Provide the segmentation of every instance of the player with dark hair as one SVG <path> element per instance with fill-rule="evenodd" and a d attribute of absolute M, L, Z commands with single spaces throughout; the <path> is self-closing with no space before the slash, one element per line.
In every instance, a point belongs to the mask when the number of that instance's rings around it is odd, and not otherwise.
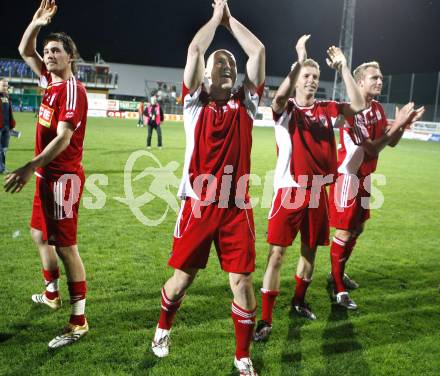
<path fill-rule="evenodd" d="M 360 113 L 347 119 L 347 125 L 340 130 L 340 142 L 341 146 L 338 152 L 338 179 L 330 188 L 330 226 L 336 228 L 330 251 L 332 271 L 329 277 L 335 300 L 338 304 L 352 310 L 357 309 L 357 305 L 351 298 L 347 290 L 357 288 L 358 284 L 352 280 L 344 273 L 346 264 L 356 243 L 358 236 L 362 233 L 365 221 L 370 217 L 369 204 L 371 189 L 371 175 L 376 169 L 379 152 L 387 146 L 396 146 L 403 134 L 405 128 L 422 117 L 424 111 L 424 107 L 414 110 L 414 103 L 409 103 L 400 109 L 396 108 L 396 115 L 393 123 L 389 124 L 382 106 L 374 98 L 381 94 L 383 79 L 379 64 L 375 60 L 360 65 L 353 72 L 354 78 L 368 107 Z"/>
<path fill-rule="evenodd" d="M 329 244 L 328 201 L 325 185 L 332 183 L 336 173 L 336 147 L 333 127 L 339 125 L 339 118 L 357 113 L 364 108 L 365 103 L 349 71 L 345 57 L 340 49 L 333 46 L 328 49 L 328 64 L 340 72 L 352 103 L 340 103 L 333 101 L 319 101 L 315 99 L 319 83 L 320 70 L 317 62 L 307 58 L 306 43 L 310 36 L 305 34 L 298 41 L 296 47 L 298 60 L 292 67 L 291 71 L 280 86 L 272 103 L 275 125 L 275 134 L 278 152 L 274 181 L 275 197 L 269 215 L 268 232 L 269 254 L 261 291 L 262 295 L 262 318 L 258 323 L 254 337 L 256 341 L 266 340 L 272 329 L 272 313 L 276 298 L 279 293 L 281 267 L 286 249 L 292 244 L 298 232 L 301 232 L 301 252 L 295 277 L 296 283 L 295 291 L 291 304 L 294 313 L 311 320 L 317 319 L 305 300 L 305 295 L 312 279 L 317 246 Z"/>
<path fill-rule="evenodd" d="M 256 375 L 250 358 L 249 351 L 255 320 L 256 304 L 251 275 L 255 267 L 255 239 L 253 217 L 248 191 L 253 122 L 264 87 L 265 67 L 265 49 L 261 42 L 245 27 L 231 15 L 226 0 L 214 0 L 212 17 L 195 35 L 188 49 L 183 88 L 184 123 L 186 135 L 186 150 L 182 181 L 179 190 L 179 195 L 184 201 L 175 227 L 173 250 L 168 263 L 175 269 L 173 276 L 166 282 L 162 290 L 161 313 L 152 344 L 152 350 L 159 358 L 168 355 L 170 332 L 174 317 L 188 289 L 199 270 L 205 268 L 211 246 L 214 241 L 222 269 L 229 274 L 230 285 L 233 294 L 232 317 L 235 326 L 236 348 L 234 363 L 241 375 Z M 212 52 L 204 65 L 204 56 L 214 37 L 216 30 L 221 25 L 228 29 L 248 56 L 244 81 L 236 93 L 232 92 L 237 76 L 236 58 L 228 51 L 223 49 Z M 207 87 L 203 83 L 204 73 L 208 83 Z"/>
<path fill-rule="evenodd" d="M 23 166 L 5 177 L 5 189 L 12 193 L 21 191 L 33 174 L 37 175 L 31 222 L 31 235 L 38 248 L 43 268 L 43 272 L 46 288 L 42 294 L 35 294 L 31 297 L 34 303 L 46 305 L 55 310 L 61 307 L 59 284 L 60 273 L 57 260 L 58 255 L 64 266 L 70 295 L 71 313 L 69 322 L 62 335 L 56 337 L 48 343 L 50 348 L 56 348 L 73 343 L 86 334 L 89 329 L 85 314 L 86 288 L 86 279 L 85 270 L 77 247 L 77 226 L 79 203 L 85 180 L 82 164 L 83 146 L 87 116 L 87 100 L 85 87 L 74 77 L 75 63 L 77 56 L 76 47 L 71 38 L 63 33 L 51 33 L 44 41 L 43 58 L 36 52 L 36 39 L 41 27 L 48 25 L 58 9 L 55 1 L 43 0 L 22 38 L 19 48 L 20 53 L 24 60 L 40 78 L 40 86 L 45 89 L 40 108 L 36 131 L 35 157 Z"/>

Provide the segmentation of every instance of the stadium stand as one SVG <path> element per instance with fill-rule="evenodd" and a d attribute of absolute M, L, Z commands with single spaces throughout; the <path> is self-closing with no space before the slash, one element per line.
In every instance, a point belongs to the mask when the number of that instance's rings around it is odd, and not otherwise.
<path fill-rule="evenodd" d="M 183 69 L 114 63 L 107 63 L 97 54 L 94 62 L 79 61 L 77 65 L 78 69 L 77 76 L 89 89 L 103 90 L 107 99 L 112 99 L 124 101 L 149 101 L 154 94 L 167 114 L 182 114 L 182 108 L 181 89 L 182 85 Z M 394 115 L 395 107 L 412 100 L 418 104 L 426 106 L 426 112 L 424 118 L 428 121 L 439 122 L 440 118 L 439 101 L 440 103 L 439 74 L 435 72 L 430 74 L 423 74 L 389 75 L 384 77 L 384 88 L 382 94 L 379 98 L 388 117 L 392 119 Z M 36 89 L 37 78 L 26 64 L 22 60 L 8 59 L 0 59 L 0 76 L 8 77 L 13 88 L 13 102 L 15 110 L 34 111 L 39 102 L 38 93 Z M 282 78 L 268 75 L 264 93 L 260 103 L 261 107 L 269 107 Z M 316 97 L 320 99 L 331 99 L 333 82 L 327 81 L 321 81 Z M 239 74 L 237 82 L 242 80 L 243 76 Z"/>
<path fill-rule="evenodd" d="M 109 64 L 103 63 L 88 63 L 80 60 L 77 65 L 78 70 L 76 77 L 79 79 L 88 87 L 104 88 L 113 89 L 117 87 L 118 79 L 118 73 L 111 72 Z M 12 84 L 17 83 L 23 83 L 36 82 L 37 78 L 36 76 L 24 61 L 12 59 L 0 59 L 0 76 L 8 78 Z"/>

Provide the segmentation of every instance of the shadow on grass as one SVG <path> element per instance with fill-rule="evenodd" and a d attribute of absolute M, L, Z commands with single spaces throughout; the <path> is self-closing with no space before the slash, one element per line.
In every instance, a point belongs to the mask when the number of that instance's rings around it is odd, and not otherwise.
<path fill-rule="evenodd" d="M 21 334 L 29 329 L 34 327 L 32 320 L 40 318 L 43 316 L 49 316 L 54 315 L 53 311 L 46 307 L 40 306 L 34 304 L 30 306 L 30 307 L 27 313 L 24 318 L 10 325 L 11 330 L 4 332 L 0 333 L 0 343 L 2 345 L 10 340 L 15 340 L 19 341 Z"/>
<path fill-rule="evenodd" d="M 131 287 L 129 286 L 125 287 L 125 292 L 121 292 L 117 288 L 107 289 L 101 288 L 99 292 L 105 292 L 101 296 L 96 292 L 94 292 L 95 296 L 94 295 L 92 299 L 88 299 L 88 304 L 95 305 L 113 305 L 125 304 L 129 307 L 132 302 L 138 302 L 147 301 L 151 299 L 157 299 L 158 308 L 160 305 L 161 293 L 160 289 L 150 292 L 145 292 L 141 291 L 132 293 L 127 293 L 126 291 Z"/>
<path fill-rule="evenodd" d="M 335 355 L 357 352 L 350 362 L 345 361 L 347 374 L 352 369 L 362 369 L 362 375 L 371 375 L 368 364 L 362 356 L 363 351 L 363 347 L 357 340 L 353 324 L 352 324 L 348 315 L 347 309 L 336 304 L 332 304 L 327 323 L 322 336 L 322 354 L 327 360 L 325 366 L 324 374 L 328 375 L 335 373 L 335 366 L 341 368 L 341 358 Z"/>
<path fill-rule="evenodd" d="M 43 350 L 39 351 L 38 353 L 32 352 L 32 356 L 26 361 L 20 364 L 20 367 L 7 374 L 10 376 L 21 376 L 29 374 L 30 370 L 38 370 L 42 366 L 54 356 L 54 352 L 49 352 L 45 346 Z"/>
<path fill-rule="evenodd" d="M 281 368 L 280 375 L 299 375 L 301 367 L 302 360 L 301 343 L 301 329 L 306 323 L 307 325 L 307 320 L 299 317 L 294 314 L 292 308 L 289 314 L 290 318 L 289 322 L 288 331 L 286 339 L 284 343 L 284 348 L 281 354 Z"/>
<path fill-rule="evenodd" d="M 9 332 L 0 332 L 0 343 L 2 343 L 6 342 L 10 339 L 14 337 L 14 334 Z"/>
<path fill-rule="evenodd" d="M 31 305 L 25 317 L 11 325 L 11 332 L 7 333 L 1 333 L 0 336 L 2 345 L 9 340 L 22 344 L 30 345 L 37 342 L 41 344 L 41 349 L 38 353 L 32 352 L 27 360 L 19 364 L 11 364 L 11 371 L 8 372 L 8 375 L 15 376 L 15 375 L 20 376 L 29 374 L 29 370 L 36 370 L 43 365 L 53 357 L 54 353 L 47 350 L 47 343 L 50 338 L 46 338 L 44 341 L 40 342 L 40 335 L 36 338 L 30 334 L 32 330 L 42 334 L 50 332 L 52 328 L 44 327 L 40 324 L 36 326 L 34 322 L 44 316 L 58 315 L 55 312 L 44 306 Z"/>
<path fill-rule="evenodd" d="M 260 375 L 261 374 L 264 367 L 263 357 L 266 350 L 266 342 L 253 342 L 251 345 L 251 357 L 254 367 L 257 371 Z M 234 366 L 232 372 L 231 370 L 231 375 L 236 375 L 237 373 Z"/>
<path fill-rule="evenodd" d="M 116 299 L 104 298 L 94 298 L 90 305 L 96 306 L 96 310 L 102 312 L 112 311 L 112 315 L 102 315 L 95 324 L 97 329 L 104 331 L 106 327 L 112 326 L 114 330 L 124 332 L 129 326 L 133 329 L 140 328 L 144 328 L 152 332 L 156 326 L 160 314 L 161 294 L 159 289 L 158 291 L 150 292 L 143 294 L 139 293 L 127 294 L 118 294 Z M 230 317 L 230 307 L 232 300 L 229 286 L 217 285 L 209 286 L 204 288 L 199 285 L 189 288 L 183 303 L 178 312 L 174 321 L 174 326 L 181 327 L 186 326 L 190 327 L 199 325 L 214 320 L 221 320 Z M 135 305 L 129 303 L 134 301 L 138 303 Z M 144 302 L 141 305 L 137 302 Z"/>
<path fill-rule="evenodd" d="M 156 366 L 160 360 L 160 359 L 150 353 L 148 353 L 145 358 L 140 362 L 136 371 L 135 370 L 135 375 L 146 375 L 150 374 L 149 371 L 150 370 Z"/>
<path fill-rule="evenodd" d="M 283 348 L 280 355 L 281 365 L 279 375 L 300 375 L 300 372 L 302 364 L 301 339 L 301 330 L 304 325 L 307 325 L 308 321 L 295 315 L 291 309 L 289 316 L 289 324 L 287 334 L 283 344 Z M 256 343 L 254 345 L 253 358 L 255 367 L 259 373 L 263 373 L 264 367 L 265 366 L 262 360 L 266 351 L 267 345 L 266 343 Z"/>

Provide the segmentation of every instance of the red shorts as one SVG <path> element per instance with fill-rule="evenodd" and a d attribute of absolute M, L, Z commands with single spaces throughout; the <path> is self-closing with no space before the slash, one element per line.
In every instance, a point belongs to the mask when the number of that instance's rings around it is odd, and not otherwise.
<path fill-rule="evenodd" d="M 301 233 L 301 241 L 311 249 L 319 245 L 329 245 L 328 199 L 325 187 L 321 188 L 320 192 L 315 192 L 310 189 L 298 188 L 284 188 L 278 190 L 269 213 L 268 233 L 267 240 L 269 244 L 285 247 L 290 246 L 293 242 L 299 230 Z"/>
<path fill-rule="evenodd" d="M 64 175 L 60 177 L 55 177 L 47 176 L 43 177 L 37 176 L 36 181 L 36 188 L 34 197 L 32 215 L 30 224 L 31 228 L 39 230 L 43 232 L 43 240 L 48 241 L 49 244 L 59 247 L 67 247 L 77 244 L 77 225 L 79 205 L 85 180 L 84 172 L 82 171 L 77 174 Z"/>
<path fill-rule="evenodd" d="M 330 186 L 330 226 L 342 230 L 355 230 L 361 224 L 370 218 L 369 202 L 370 198 L 370 180 L 365 177 L 357 178 L 356 175 L 341 174 L 335 183 Z"/>
<path fill-rule="evenodd" d="M 173 251 L 168 264 L 176 269 L 196 268 L 201 269 L 206 268 L 212 242 L 214 242 L 217 253 L 222 269 L 227 272 L 240 273 L 249 273 L 255 270 L 255 234 L 252 209 L 241 209 L 235 206 L 224 208 L 219 208 L 217 203 L 213 203 L 207 206 L 201 206 L 200 201 L 187 198 L 183 204 L 176 223 L 174 234 Z"/>

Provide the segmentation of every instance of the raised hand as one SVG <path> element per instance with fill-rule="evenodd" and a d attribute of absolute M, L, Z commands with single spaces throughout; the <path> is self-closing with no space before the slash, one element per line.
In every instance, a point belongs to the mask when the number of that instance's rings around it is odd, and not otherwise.
<path fill-rule="evenodd" d="M 410 120 L 411 125 L 412 124 L 416 122 L 421 119 L 425 111 L 425 108 L 426 107 L 422 106 L 415 110 L 414 109 Z"/>
<path fill-rule="evenodd" d="M 57 5 L 55 4 L 55 0 L 42 0 L 40 6 L 37 10 L 33 17 L 33 23 L 37 25 L 38 26 L 45 26 L 49 24 L 56 13 L 57 11 Z"/>
<path fill-rule="evenodd" d="M 212 6 L 213 8 L 213 19 L 216 20 L 220 25 L 223 21 L 225 7 L 227 4 L 227 0 L 213 0 Z"/>
<path fill-rule="evenodd" d="M 410 102 L 401 108 L 396 107 L 395 116 L 395 121 L 396 125 L 403 126 L 409 125 L 418 114 L 414 109 L 414 102 Z M 424 111 L 424 108 L 421 108 L 417 109 L 421 111 L 420 118 Z"/>
<path fill-rule="evenodd" d="M 229 26 L 229 21 L 231 17 L 231 15 L 229 7 L 227 3 L 227 1 L 224 7 L 223 16 L 221 23 L 221 25 L 222 25 L 228 28 Z"/>
<path fill-rule="evenodd" d="M 407 120 L 403 125 L 403 127 L 408 128 L 413 124 L 422 118 L 423 115 L 425 111 L 425 108 L 426 107 L 422 106 L 415 110 L 412 106 L 412 111 L 407 114 L 406 113 L 407 119 Z M 401 109 L 399 109 L 396 105 L 395 112 L 395 117 L 396 121 L 402 117 L 404 118 L 405 114 L 400 112 L 405 111 L 405 108 L 411 104 L 412 103 L 408 103 L 408 104 Z"/>
<path fill-rule="evenodd" d="M 306 43 L 310 37 L 310 35 L 304 35 L 299 38 L 295 47 L 297 53 L 298 59 L 298 63 L 301 64 L 307 59 L 307 56 Z"/>
<path fill-rule="evenodd" d="M 343 67 L 348 65 L 345 57 L 342 51 L 339 47 L 332 46 L 327 49 L 328 58 L 326 58 L 326 61 L 329 67 L 336 70 L 340 72 Z"/>

